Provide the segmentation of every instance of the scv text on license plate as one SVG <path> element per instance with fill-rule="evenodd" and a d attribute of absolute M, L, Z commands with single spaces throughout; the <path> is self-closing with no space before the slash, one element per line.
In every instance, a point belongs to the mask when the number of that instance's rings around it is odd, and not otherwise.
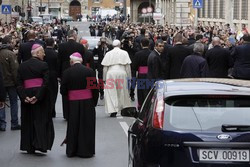
<path fill-rule="evenodd" d="M 249 162 L 249 150 L 225 150 L 207 149 L 200 149 L 199 152 L 199 160 L 202 161 L 216 161 L 237 162 Z"/>

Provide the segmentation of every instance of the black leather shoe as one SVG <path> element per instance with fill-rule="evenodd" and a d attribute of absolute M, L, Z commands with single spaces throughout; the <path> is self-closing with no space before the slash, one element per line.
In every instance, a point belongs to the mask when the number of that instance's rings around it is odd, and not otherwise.
<path fill-rule="evenodd" d="M 100 98 L 100 100 L 103 100 L 104 99 L 104 95 L 101 95 Z"/>
<path fill-rule="evenodd" d="M 14 127 L 11 127 L 11 130 L 20 130 L 21 129 L 21 125 L 18 125 Z"/>
<path fill-rule="evenodd" d="M 112 113 L 111 112 L 110 117 L 116 117 L 117 113 Z"/>
<path fill-rule="evenodd" d="M 30 154 L 35 154 L 35 150 L 27 150 L 27 153 Z"/>
<path fill-rule="evenodd" d="M 6 131 L 6 129 L 4 128 L 0 128 L 0 131 Z"/>

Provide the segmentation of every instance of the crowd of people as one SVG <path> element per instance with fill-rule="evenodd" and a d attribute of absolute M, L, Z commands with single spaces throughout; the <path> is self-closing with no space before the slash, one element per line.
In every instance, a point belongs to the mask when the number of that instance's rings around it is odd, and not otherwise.
<path fill-rule="evenodd" d="M 67 123 L 66 137 L 62 144 L 67 144 L 66 151 L 67 156 L 92 157 L 95 153 L 95 121 L 96 117 L 95 110 L 99 97 L 105 100 L 105 111 L 113 118 L 124 109 L 133 107 L 130 101 L 135 101 L 135 90 L 137 87 L 137 107 L 139 111 L 149 91 L 157 80 L 168 79 L 212 77 L 213 78 L 225 78 L 250 79 L 250 59 L 248 55 L 250 48 L 250 36 L 245 26 L 237 31 L 226 24 L 223 28 L 216 26 L 181 27 L 146 24 L 123 23 L 118 20 L 89 26 L 91 36 L 101 36 L 97 46 L 93 50 L 89 50 L 88 40 L 82 38 L 78 40 L 76 28 L 61 24 L 38 25 L 18 22 L 14 22 L 0 26 L 1 43 L 0 48 L 0 131 L 6 131 L 5 108 L 6 94 L 9 98 L 11 117 L 11 130 L 21 130 L 21 150 L 32 154 L 36 151 L 46 152 L 52 148 L 55 135 L 52 117 L 56 117 L 56 110 L 55 105 L 57 97 L 59 82 L 63 105 L 63 116 Z M 21 126 L 18 117 L 18 95 L 21 102 Z M 96 54 L 98 58 L 96 65 L 94 59 Z M 113 40 L 112 44 L 108 42 L 108 38 Z"/>

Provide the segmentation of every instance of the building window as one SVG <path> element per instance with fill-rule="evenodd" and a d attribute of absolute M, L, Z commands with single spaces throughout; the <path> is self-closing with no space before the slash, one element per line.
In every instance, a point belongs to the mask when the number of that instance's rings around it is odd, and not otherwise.
<path fill-rule="evenodd" d="M 234 9 L 233 13 L 234 11 L 233 15 L 233 19 L 239 20 L 239 15 L 240 17 L 239 12 L 240 4 L 239 0 L 234 0 Z"/>
<path fill-rule="evenodd" d="M 122 2 L 119 0 L 114 0 L 115 4 L 116 3 Z"/>
<path fill-rule="evenodd" d="M 101 0 L 93 0 L 94 3 L 100 3 Z"/>
<path fill-rule="evenodd" d="M 207 7 L 208 11 L 208 15 L 207 13 L 208 17 L 208 18 L 212 18 L 212 14 L 211 16 L 212 12 L 212 1 L 210 0 L 206 1 L 208 2 L 208 9 Z"/>
<path fill-rule="evenodd" d="M 213 5 L 213 18 L 218 18 L 218 0 L 214 0 Z"/>
<path fill-rule="evenodd" d="M 225 19 L 225 0 L 220 0 L 220 4 L 219 17 L 221 19 Z"/>
<path fill-rule="evenodd" d="M 242 0 L 242 4 L 241 17 L 242 20 L 248 20 L 248 0 Z"/>

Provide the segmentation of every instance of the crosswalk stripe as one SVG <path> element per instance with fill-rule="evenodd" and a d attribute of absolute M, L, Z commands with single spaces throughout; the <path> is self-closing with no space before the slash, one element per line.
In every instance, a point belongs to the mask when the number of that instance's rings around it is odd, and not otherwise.
<path fill-rule="evenodd" d="M 125 122 L 119 122 L 124 131 L 126 135 L 127 137 L 128 135 L 128 131 L 129 127 L 127 123 Z"/>

